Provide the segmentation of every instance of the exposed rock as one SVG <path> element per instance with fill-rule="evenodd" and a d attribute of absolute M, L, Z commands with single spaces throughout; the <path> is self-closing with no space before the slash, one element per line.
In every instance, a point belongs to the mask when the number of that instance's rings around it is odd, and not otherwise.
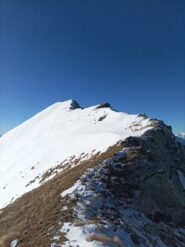
<path fill-rule="evenodd" d="M 149 117 L 144 113 L 142 113 L 137 115 L 140 117 L 147 118 Z"/>
<path fill-rule="evenodd" d="M 140 138 L 128 138 L 124 144 L 125 147 L 130 147 L 134 152 L 128 152 L 127 162 L 125 164 L 124 174 L 123 177 L 126 177 L 128 181 L 128 188 L 137 188 L 132 193 L 132 203 L 139 209 L 147 215 L 154 218 L 158 215 L 158 218 L 164 219 L 175 225 L 185 225 L 185 194 L 183 190 L 182 185 L 177 173 L 178 168 L 185 175 L 185 148 L 177 142 L 169 127 L 160 123 L 157 127 L 148 131 Z"/>
<path fill-rule="evenodd" d="M 70 110 L 71 109 L 72 110 L 76 109 L 81 108 L 81 107 L 76 100 L 71 100 Z"/>
<path fill-rule="evenodd" d="M 99 121 L 103 121 L 106 117 L 106 115 L 101 116 L 98 120 Z"/>
<path fill-rule="evenodd" d="M 100 104 L 100 105 L 96 107 L 96 109 L 103 108 L 111 108 L 111 104 L 107 103 L 104 103 Z"/>
<path fill-rule="evenodd" d="M 148 246 L 152 247 L 173 246 L 185 246 L 185 194 L 184 190 L 185 162 L 185 149 L 181 144 L 177 142 L 169 127 L 159 121 L 155 128 L 147 131 L 142 137 L 129 137 L 122 143 L 123 147 L 123 151 L 119 152 L 92 169 L 86 171 L 79 181 L 80 186 L 71 193 L 70 197 L 76 200 L 76 206 L 72 215 L 83 222 L 78 226 L 74 226 L 76 231 L 85 231 L 88 239 L 100 239 L 101 235 L 107 246 L 111 246 L 110 236 L 119 239 L 120 246 L 130 247 L 135 246 Z M 69 240 L 63 246 L 69 246 L 73 241 L 77 241 L 75 236 L 71 236 L 70 231 L 73 231 L 73 225 L 69 228 L 69 232 L 66 232 L 65 227 L 61 229 Z M 85 227 L 88 221 L 93 225 L 93 236 L 91 233 L 91 228 Z"/>

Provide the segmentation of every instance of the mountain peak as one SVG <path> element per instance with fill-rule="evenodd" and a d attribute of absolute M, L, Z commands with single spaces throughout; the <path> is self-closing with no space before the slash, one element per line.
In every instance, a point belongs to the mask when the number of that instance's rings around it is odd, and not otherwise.
<path fill-rule="evenodd" d="M 71 99 L 69 100 L 68 100 L 60 102 L 61 105 L 66 109 L 74 110 L 80 108 L 81 108 L 81 107 L 76 100 L 72 99 Z"/>
<path fill-rule="evenodd" d="M 103 152 L 112 146 L 130 136 L 139 136 L 152 127 L 153 123 L 150 119 L 144 119 L 135 115 L 113 111 L 108 103 L 89 107 L 82 109 L 75 99 L 61 102 L 57 102 L 37 114 L 1 137 L 0 142 L 1 147 L 0 154 L 0 195 L 1 193 L 0 207 L 2 207 L 11 201 L 12 198 L 16 198 L 38 186 L 37 179 L 31 183 L 38 175 L 42 176 L 51 166 L 57 166 L 66 160 L 70 160 L 71 157 L 80 158 L 82 153 L 91 156 L 93 151 L 99 152 Z M 19 188 L 15 197 L 14 192 L 15 183 L 11 183 L 11 177 L 16 177 L 17 181 L 16 183 Z M 22 177 L 19 174 L 27 174 Z M 11 168 L 16 165 L 15 170 Z M 11 148 L 9 144 L 11 141 Z M 12 154 L 11 158 L 9 153 Z"/>

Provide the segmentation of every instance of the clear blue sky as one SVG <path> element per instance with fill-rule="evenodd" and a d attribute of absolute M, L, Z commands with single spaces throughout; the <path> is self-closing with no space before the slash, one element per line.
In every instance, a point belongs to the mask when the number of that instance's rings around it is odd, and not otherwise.
<path fill-rule="evenodd" d="M 146 113 L 151 117 L 162 119 L 168 124 L 172 125 L 174 131 L 185 131 L 185 1 L 179 0 L 73 0 L 0 0 L 0 7 L 0 111 L 1 134 L 12 128 L 54 102 L 74 98 L 83 106 L 87 106 L 103 102 L 110 102 L 115 109 L 133 113 Z"/>

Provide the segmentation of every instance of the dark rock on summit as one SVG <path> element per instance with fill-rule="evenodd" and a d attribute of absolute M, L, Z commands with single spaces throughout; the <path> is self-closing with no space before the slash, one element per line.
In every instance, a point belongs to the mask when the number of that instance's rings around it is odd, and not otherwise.
<path fill-rule="evenodd" d="M 107 103 L 104 103 L 100 104 L 100 105 L 96 107 L 96 109 L 103 108 L 111 108 L 111 104 Z"/>

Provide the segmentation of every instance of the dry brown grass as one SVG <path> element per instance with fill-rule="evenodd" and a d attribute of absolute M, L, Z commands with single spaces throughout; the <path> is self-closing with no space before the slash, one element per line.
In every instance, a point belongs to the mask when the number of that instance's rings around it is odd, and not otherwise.
<path fill-rule="evenodd" d="M 92 224 L 97 224 L 97 220 L 88 220 L 84 221 L 80 220 L 75 220 L 73 224 L 75 225 L 73 226 L 80 226 Z"/>
<path fill-rule="evenodd" d="M 103 243 L 107 243 L 110 242 L 114 244 L 119 247 L 123 247 L 121 240 L 120 241 L 119 237 L 115 236 L 113 237 L 109 237 L 105 235 L 101 234 L 97 235 L 94 234 L 89 236 L 85 239 L 90 242 L 94 241 L 98 241 Z"/>
<path fill-rule="evenodd" d="M 9 247 L 11 242 L 16 239 L 18 239 L 20 235 L 18 235 L 20 234 L 16 232 L 13 232 L 5 234 L 0 237 L 0 247 Z"/>
<path fill-rule="evenodd" d="M 45 247 L 49 246 L 51 239 L 54 235 L 57 229 L 57 223 L 60 219 L 61 222 L 73 221 L 72 211 L 73 213 L 73 201 L 70 201 L 71 205 L 67 205 L 69 209 L 65 211 L 61 211 L 61 208 L 65 205 L 67 201 L 67 197 L 61 200 L 61 192 L 67 189 L 73 185 L 85 171 L 87 169 L 95 166 L 102 161 L 110 157 L 122 148 L 121 145 L 115 145 L 102 154 L 98 153 L 93 155 L 91 159 L 84 161 L 80 162 L 80 164 L 73 168 L 64 171 L 60 173 L 52 179 L 45 183 L 39 187 L 25 194 L 20 198 L 19 198 L 13 203 L 3 209 L 0 215 L 0 234 L 1 238 L 8 239 L 8 237 L 5 238 L 9 233 L 14 232 L 19 233 L 19 247 Z M 6 245 L 0 243 L 0 247 L 5 247 Z M 64 241 L 66 237 L 62 236 L 62 240 Z M 0 240 L 5 242 L 5 240 Z"/>

